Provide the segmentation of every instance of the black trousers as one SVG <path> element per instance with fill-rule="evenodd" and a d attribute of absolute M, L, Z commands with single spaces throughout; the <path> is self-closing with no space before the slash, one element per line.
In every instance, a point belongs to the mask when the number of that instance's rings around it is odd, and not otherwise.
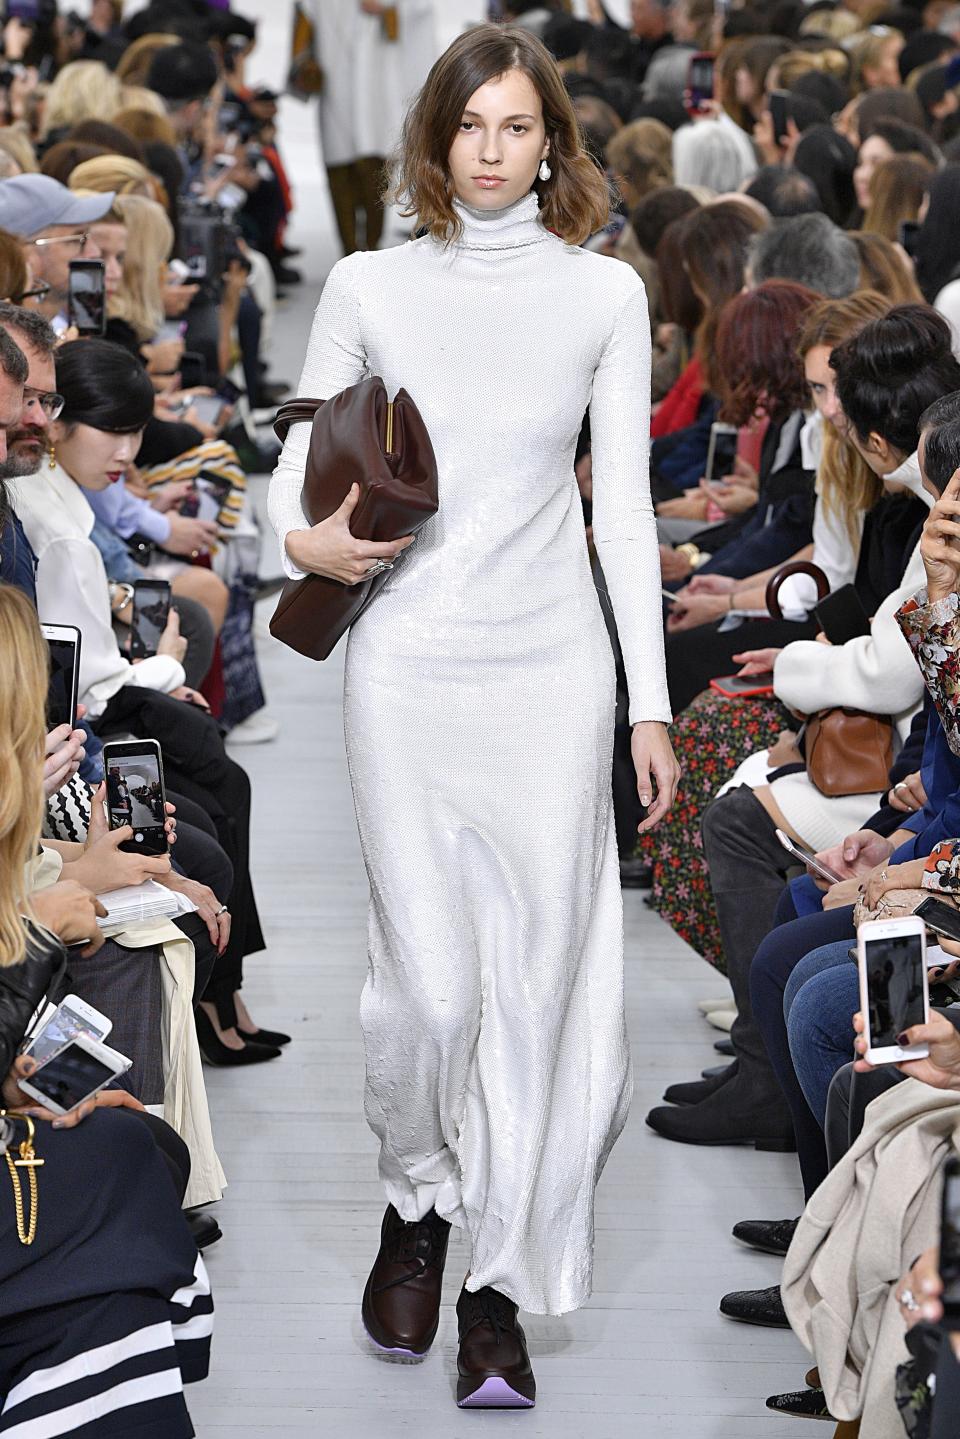
<path fill-rule="evenodd" d="M 819 627 L 815 621 L 794 622 L 767 619 L 747 621 L 735 629 L 721 632 L 718 622 L 666 636 L 666 655 L 669 692 L 673 714 L 678 715 L 708 686 L 711 679 L 733 673 L 739 667 L 733 663 L 733 655 L 751 649 L 784 646 L 794 640 L 813 638 Z"/>

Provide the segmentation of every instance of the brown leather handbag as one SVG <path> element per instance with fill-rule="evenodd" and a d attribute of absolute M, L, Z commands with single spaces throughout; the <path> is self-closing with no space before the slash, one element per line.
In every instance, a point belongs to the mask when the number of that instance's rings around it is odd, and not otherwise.
<path fill-rule="evenodd" d="M 883 792 L 888 786 L 888 774 L 893 762 L 892 722 L 888 717 L 835 706 L 808 717 L 804 738 L 807 772 L 811 781 L 822 794 L 832 797 Z"/>
<path fill-rule="evenodd" d="M 292 423 L 313 420 L 302 494 L 302 508 L 312 525 L 325 520 L 340 507 L 354 482 L 360 485 L 360 497 L 349 524 L 355 538 L 384 544 L 418 532 L 438 510 L 438 474 L 432 443 L 418 408 L 404 389 L 390 403 L 382 379 L 373 376 L 324 401 L 300 398 L 284 404 L 278 412 L 274 429 L 282 443 Z M 271 635 L 307 657 L 319 661 L 328 657 L 344 633 L 376 596 L 391 575 L 386 568 L 353 586 L 315 574 L 286 583 L 270 625 Z M 403 553 L 393 563 L 403 563 Z"/>

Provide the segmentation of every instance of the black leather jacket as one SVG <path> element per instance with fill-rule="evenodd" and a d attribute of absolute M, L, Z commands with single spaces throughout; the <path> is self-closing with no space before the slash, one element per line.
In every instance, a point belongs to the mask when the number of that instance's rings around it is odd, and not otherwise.
<path fill-rule="evenodd" d="M 60 943 L 40 932 L 32 931 L 28 943 L 27 957 L 21 963 L 0 968 L 0 1081 L 5 1077 L 16 1055 L 34 1012 L 64 969 L 66 962 L 66 952 Z"/>

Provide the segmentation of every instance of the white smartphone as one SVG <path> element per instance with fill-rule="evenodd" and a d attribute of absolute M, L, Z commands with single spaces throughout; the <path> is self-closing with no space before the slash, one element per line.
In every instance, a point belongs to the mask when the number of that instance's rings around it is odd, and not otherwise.
<path fill-rule="evenodd" d="M 675 593 L 668 591 L 662 587 L 661 592 L 663 599 L 672 605 L 678 603 L 677 595 Z"/>
<path fill-rule="evenodd" d="M 926 927 L 923 920 L 913 915 L 899 919 L 864 922 L 857 932 L 857 946 L 861 1008 L 865 1020 L 866 1058 L 872 1064 L 892 1063 L 927 1057 L 927 1045 L 901 1046 L 897 1038 L 905 1029 L 927 1022 L 929 1015 L 929 1000 L 926 963 Z"/>
<path fill-rule="evenodd" d="M 841 877 L 831 870 L 810 851 L 803 848 L 782 830 L 778 828 L 775 832 L 780 843 L 788 852 L 800 862 L 814 871 L 830 884 L 841 882 Z"/>
<path fill-rule="evenodd" d="M 19 1080 L 19 1087 L 51 1112 L 65 1115 L 96 1094 L 113 1080 L 131 1068 L 132 1061 L 98 1041 L 79 1034 L 48 1059 L 28 1078 Z"/>
<path fill-rule="evenodd" d="M 41 633 L 47 642 L 50 662 L 50 673 L 47 702 L 47 722 L 50 730 L 64 724 L 75 725 L 79 688 L 79 671 L 81 635 L 77 626 L 41 624 Z"/>
<path fill-rule="evenodd" d="M 34 1059 L 39 1066 L 76 1036 L 83 1035 L 101 1042 L 106 1039 L 112 1028 L 112 1021 L 76 995 L 70 994 L 63 999 L 22 1051 Z"/>

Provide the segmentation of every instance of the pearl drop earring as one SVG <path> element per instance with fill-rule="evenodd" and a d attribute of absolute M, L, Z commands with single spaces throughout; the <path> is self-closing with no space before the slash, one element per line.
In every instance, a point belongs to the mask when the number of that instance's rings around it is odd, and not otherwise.
<path fill-rule="evenodd" d="M 538 174 L 541 181 L 544 182 L 548 181 L 551 177 L 552 171 L 545 157 L 539 168 Z"/>

